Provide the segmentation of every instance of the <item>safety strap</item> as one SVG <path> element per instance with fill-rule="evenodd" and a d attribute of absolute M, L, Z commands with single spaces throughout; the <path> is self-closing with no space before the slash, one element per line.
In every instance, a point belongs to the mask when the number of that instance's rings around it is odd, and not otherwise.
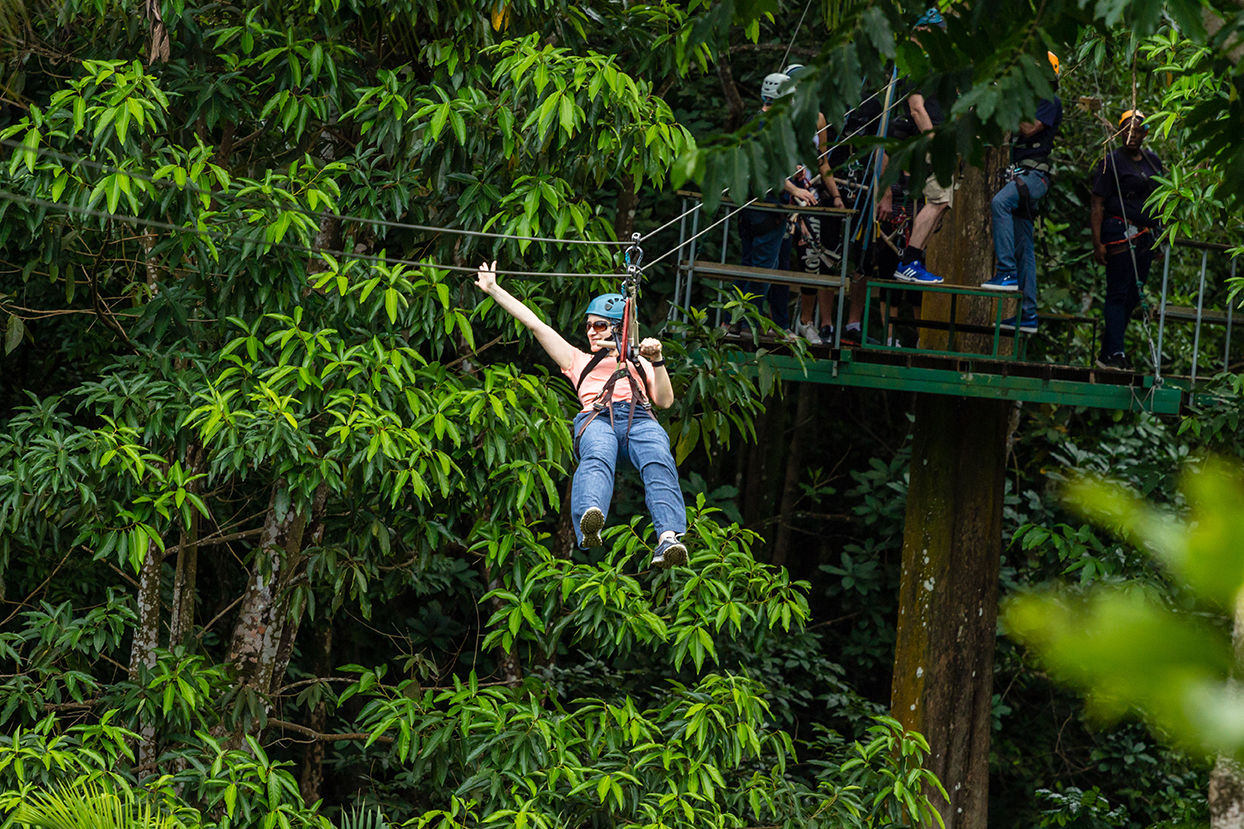
<path fill-rule="evenodd" d="M 1120 239 L 1103 243 L 1108 248 L 1112 246 L 1130 243 L 1143 236 L 1152 232 L 1152 228 L 1147 227 L 1137 229 L 1137 232 L 1130 235 L 1126 235 Z M 1125 227 L 1132 226 L 1125 217 L 1111 216 L 1110 219 L 1115 219 L 1123 223 Z"/>

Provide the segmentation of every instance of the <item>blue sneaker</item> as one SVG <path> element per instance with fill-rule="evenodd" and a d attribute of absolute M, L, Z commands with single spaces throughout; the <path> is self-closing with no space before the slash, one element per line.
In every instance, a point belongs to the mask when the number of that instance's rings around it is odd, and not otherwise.
<path fill-rule="evenodd" d="M 928 271 L 920 261 L 914 261 L 905 265 L 901 265 L 894 273 L 894 278 L 901 281 L 925 284 L 936 284 L 944 282 L 943 278 Z"/>
<path fill-rule="evenodd" d="M 1000 272 L 993 278 L 982 283 L 980 287 L 985 289 L 997 291 L 1018 291 L 1018 281 L 1016 275 L 1013 273 Z"/>
<path fill-rule="evenodd" d="M 653 567 L 664 568 L 683 565 L 687 562 L 688 557 L 685 545 L 675 537 L 659 543 L 653 554 L 651 563 Z"/>
<path fill-rule="evenodd" d="M 1020 332 L 1032 334 L 1038 332 L 1038 320 L 1035 316 L 1030 318 L 1024 318 L 1019 321 L 1018 328 Z M 1000 323 L 1000 328 L 1005 331 L 1012 331 L 1016 329 L 1016 317 L 1012 317 L 1004 320 Z"/>

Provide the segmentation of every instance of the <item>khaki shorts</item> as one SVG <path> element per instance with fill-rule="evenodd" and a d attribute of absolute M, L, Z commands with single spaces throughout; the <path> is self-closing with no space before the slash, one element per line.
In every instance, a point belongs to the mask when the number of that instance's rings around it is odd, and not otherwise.
<path fill-rule="evenodd" d="M 926 180 L 923 192 L 923 197 L 927 204 L 944 204 L 949 207 L 953 207 L 954 193 L 958 182 L 954 179 L 949 186 L 943 186 L 938 183 L 936 176 L 931 174 Z"/>

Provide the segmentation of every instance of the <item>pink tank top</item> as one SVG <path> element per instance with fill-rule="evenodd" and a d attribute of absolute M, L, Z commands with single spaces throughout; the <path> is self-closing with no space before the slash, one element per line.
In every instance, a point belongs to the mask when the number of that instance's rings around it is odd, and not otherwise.
<path fill-rule="evenodd" d="M 616 358 L 609 356 L 601 360 L 584 379 L 577 391 L 583 410 L 591 409 L 600 395 L 606 382 L 619 366 Z M 594 355 L 576 348 L 571 366 L 562 370 L 573 386 L 579 383 L 580 376 Z M 631 383 L 625 378 L 619 378 L 614 385 L 610 402 L 627 402 L 632 400 Z M 635 368 L 634 361 L 629 361 L 627 369 L 634 379 L 636 387 L 642 389 L 647 396 L 648 390 Z M 653 369 L 647 360 L 635 354 L 634 360 L 638 360 L 643 367 L 644 374 L 651 379 L 653 375 Z"/>

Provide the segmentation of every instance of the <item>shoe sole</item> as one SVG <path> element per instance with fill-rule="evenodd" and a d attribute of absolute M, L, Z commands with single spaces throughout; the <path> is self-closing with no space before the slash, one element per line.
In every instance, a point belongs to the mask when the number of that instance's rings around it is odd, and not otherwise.
<path fill-rule="evenodd" d="M 681 543 L 675 543 L 664 549 L 664 558 L 660 561 L 654 559 L 653 564 L 658 567 L 665 569 L 675 566 L 681 566 L 687 563 L 687 551 L 685 546 Z"/>
<path fill-rule="evenodd" d="M 1039 331 L 1037 327 L 1032 327 L 1020 326 L 1018 330 L 1022 333 L 1029 334 L 1035 334 Z M 1007 332 L 1011 332 L 1017 329 L 1013 326 L 1001 325 L 999 327 L 1001 331 Z"/>
<path fill-rule="evenodd" d="M 1018 292 L 1018 285 L 1000 286 L 1002 285 L 991 285 L 987 283 L 983 283 L 979 286 L 983 289 L 1000 292 Z"/>
<path fill-rule="evenodd" d="M 580 528 L 583 538 L 584 547 L 602 547 L 603 543 L 600 533 L 604 525 L 604 515 L 599 509 L 593 507 L 588 509 L 580 519 Z"/>
<path fill-rule="evenodd" d="M 1105 363 L 1099 360 L 1095 361 L 1096 368 L 1107 370 L 1129 371 L 1130 369 L 1124 366 L 1118 366 Z"/>

